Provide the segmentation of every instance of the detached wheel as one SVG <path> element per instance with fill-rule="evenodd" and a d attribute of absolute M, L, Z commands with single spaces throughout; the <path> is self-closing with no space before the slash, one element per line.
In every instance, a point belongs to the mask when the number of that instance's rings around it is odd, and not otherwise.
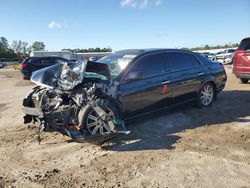
<path fill-rule="evenodd" d="M 82 130 L 87 130 L 87 132 L 91 135 L 95 135 L 111 133 L 114 130 L 111 130 L 109 126 L 108 127 L 107 122 L 103 122 L 91 106 L 87 105 L 80 113 L 79 111 L 79 120 L 80 126 Z M 111 103 L 108 103 L 104 109 L 107 114 L 113 119 L 115 119 L 119 117 L 117 110 Z"/>
<path fill-rule="evenodd" d="M 247 84 L 249 80 L 249 79 L 240 78 L 240 83 L 245 84 Z"/>
<path fill-rule="evenodd" d="M 203 85 L 198 94 L 198 102 L 197 102 L 199 107 L 205 107 L 211 105 L 215 97 L 215 89 L 213 84 L 211 83 L 207 83 Z"/>

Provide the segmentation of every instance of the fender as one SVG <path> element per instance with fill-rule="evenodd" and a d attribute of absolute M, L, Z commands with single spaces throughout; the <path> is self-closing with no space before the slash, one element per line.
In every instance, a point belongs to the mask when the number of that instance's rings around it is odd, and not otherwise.
<path fill-rule="evenodd" d="M 122 112 L 122 107 L 121 103 L 114 98 L 109 96 L 106 97 L 108 98 L 104 98 L 113 104 L 116 108 L 119 115 L 120 117 Z"/>
<path fill-rule="evenodd" d="M 202 83 L 198 89 L 197 90 L 197 95 L 198 93 L 203 86 L 207 83 L 209 82 L 213 83 L 215 91 L 215 98 L 217 96 L 217 92 L 218 84 L 216 81 L 215 77 L 211 75 L 208 75 L 204 77 Z"/>

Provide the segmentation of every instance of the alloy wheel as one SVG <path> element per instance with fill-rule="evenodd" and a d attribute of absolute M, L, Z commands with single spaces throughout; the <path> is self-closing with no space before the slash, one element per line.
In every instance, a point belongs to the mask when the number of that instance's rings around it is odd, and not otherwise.
<path fill-rule="evenodd" d="M 214 96 L 214 90 L 212 85 L 211 84 L 207 84 L 204 86 L 203 87 L 200 92 L 200 102 L 201 102 L 203 106 L 207 106 L 211 104 L 213 100 Z"/>
<path fill-rule="evenodd" d="M 98 116 L 96 112 L 92 109 L 88 115 L 87 118 L 87 129 L 91 135 L 103 134 L 112 132 L 114 130 L 111 130 L 107 123 L 108 122 L 105 122 Z M 106 112 L 111 119 L 113 119 L 115 118 L 114 113 L 109 107 L 108 109 L 107 107 Z"/>

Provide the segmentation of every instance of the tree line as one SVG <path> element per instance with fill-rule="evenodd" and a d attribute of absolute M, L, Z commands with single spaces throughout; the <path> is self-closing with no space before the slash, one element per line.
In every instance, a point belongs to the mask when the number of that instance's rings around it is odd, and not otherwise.
<path fill-rule="evenodd" d="M 12 41 L 11 46 L 9 43 L 6 37 L 0 37 L 0 61 L 8 61 L 21 59 L 29 56 L 31 52 L 38 51 L 44 51 L 46 46 L 45 45 L 43 42 L 37 41 L 36 41 L 30 45 L 29 46 L 28 42 L 20 40 L 16 40 Z M 81 48 L 73 49 L 62 49 L 62 51 L 68 50 L 73 52 L 76 53 L 96 52 L 112 52 L 112 49 L 110 48 L 103 48 L 95 47 L 97 48 L 79 49 Z"/>
<path fill-rule="evenodd" d="M 27 42 L 20 40 L 13 40 L 11 46 L 8 41 L 5 37 L 0 37 L 0 61 L 4 59 L 4 60 L 9 61 L 7 60 L 19 59 L 24 58 L 29 56 L 31 52 L 36 51 L 44 51 L 46 46 L 43 42 L 37 41 L 33 42 L 31 46 Z M 240 45 L 237 43 L 228 43 L 230 44 L 212 46 L 206 45 L 202 47 L 188 48 L 180 48 L 182 49 L 194 51 L 203 50 L 217 49 L 226 48 L 232 48 L 237 47 Z M 97 52 L 112 52 L 112 48 L 103 48 L 95 47 L 97 48 L 79 49 L 81 48 L 73 49 L 62 49 L 62 51 L 68 50 L 73 52 L 76 53 Z"/>
<path fill-rule="evenodd" d="M 207 44 L 202 47 L 188 48 L 185 47 L 181 49 L 194 51 L 205 50 L 219 49 L 226 48 L 234 48 L 239 46 L 239 44 L 237 43 L 228 43 L 230 44 L 221 45 L 211 46 L 207 45 Z"/>
<path fill-rule="evenodd" d="M 101 48 L 97 47 L 95 48 L 82 49 L 76 48 L 78 49 L 62 49 L 62 51 L 68 50 L 71 51 L 75 53 L 80 53 L 95 52 L 112 52 L 112 49 L 110 48 Z"/>
<path fill-rule="evenodd" d="M 0 37 L 0 59 L 8 61 L 9 60 L 25 58 L 25 57 L 29 56 L 32 51 L 41 51 L 45 50 L 45 45 L 44 43 L 39 41 L 35 41 L 32 45 L 29 45 L 28 42 L 23 41 L 19 40 L 14 40 L 11 45 L 9 44 L 8 40 L 4 37 Z"/>

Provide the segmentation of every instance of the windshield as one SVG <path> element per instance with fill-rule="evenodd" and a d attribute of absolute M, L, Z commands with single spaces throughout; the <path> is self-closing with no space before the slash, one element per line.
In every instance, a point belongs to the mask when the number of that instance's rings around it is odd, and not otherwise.
<path fill-rule="evenodd" d="M 112 78 L 115 79 L 125 68 L 134 58 L 142 52 L 141 50 L 134 50 L 128 51 L 130 50 L 125 50 L 123 51 L 117 51 L 116 53 L 112 54 L 111 54 L 100 59 L 96 62 L 104 63 L 108 65 L 110 72 Z"/>
<path fill-rule="evenodd" d="M 238 49 L 241 50 L 250 50 L 250 38 L 246 38 L 248 39 L 244 39 L 242 40 L 240 45 Z"/>

